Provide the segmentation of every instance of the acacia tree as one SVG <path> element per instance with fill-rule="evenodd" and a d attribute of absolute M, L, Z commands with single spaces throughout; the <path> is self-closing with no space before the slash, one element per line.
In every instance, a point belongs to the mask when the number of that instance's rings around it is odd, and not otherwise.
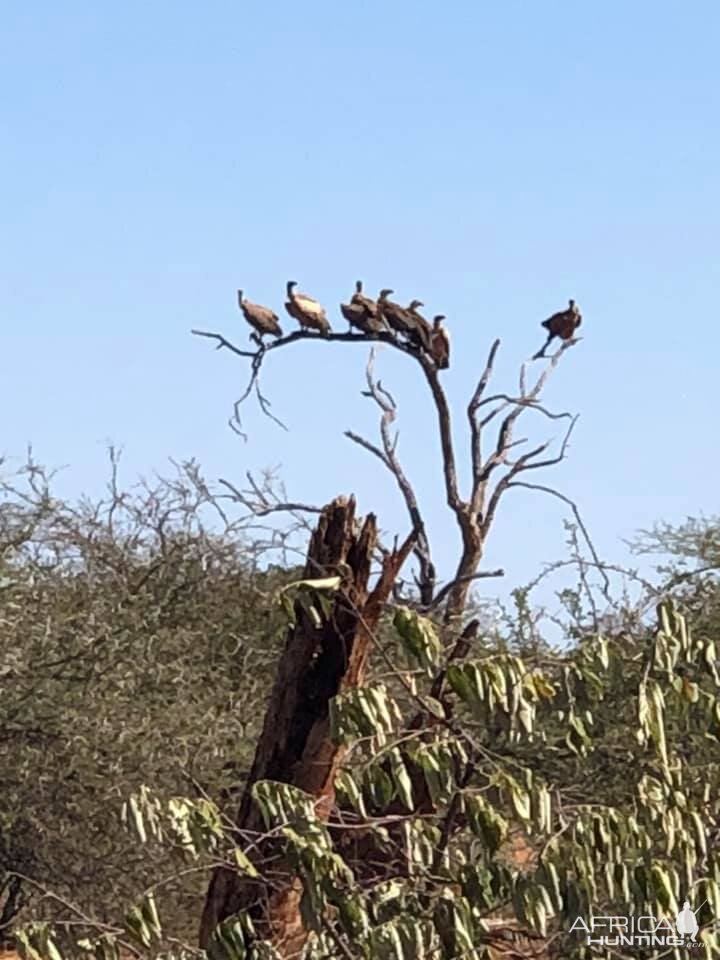
<path fill-rule="evenodd" d="M 67 502 L 57 492 L 57 478 L 30 457 L 19 467 L 0 461 L 0 782 L 0 949 L 23 917 L 65 913 L 43 891 L 82 903 L 85 914 L 108 921 L 119 905 L 178 863 L 169 849 L 138 850 L 133 838 L 117 829 L 119 800 L 148 781 L 169 795 L 202 787 L 218 797 L 249 764 L 262 723 L 262 709 L 278 656 L 283 613 L 272 604 L 272 594 L 293 576 L 294 553 L 288 541 L 224 500 L 222 488 L 210 490 L 195 462 L 178 464 L 168 477 L 124 485 L 119 452 L 111 451 L 107 488 L 96 497 Z M 193 936 L 202 878 L 190 879 L 159 902 L 176 935 Z M 267 567 L 268 555 L 283 566 Z"/>

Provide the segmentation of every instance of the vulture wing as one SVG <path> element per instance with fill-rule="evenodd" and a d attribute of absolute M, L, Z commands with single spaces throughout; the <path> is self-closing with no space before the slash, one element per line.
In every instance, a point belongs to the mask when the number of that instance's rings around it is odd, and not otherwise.
<path fill-rule="evenodd" d="M 549 331 L 553 333 L 557 333 L 557 326 L 565 314 L 565 310 L 560 312 L 556 313 L 544 321 L 540 324 Z"/>

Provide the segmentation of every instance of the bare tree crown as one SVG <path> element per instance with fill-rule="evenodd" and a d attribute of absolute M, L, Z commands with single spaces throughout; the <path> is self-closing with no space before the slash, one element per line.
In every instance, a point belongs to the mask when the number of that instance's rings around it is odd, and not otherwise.
<path fill-rule="evenodd" d="M 296 282 L 288 282 L 286 310 L 298 323 L 300 328 L 278 336 L 277 316 L 268 308 L 249 303 L 240 294 L 240 306 L 253 331 L 254 350 L 244 350 L 222 334 L 194 329 L 193 334 L 214 340 L 218 347 L 250 359 L 250 377 L 247 387 L 235 404 L 231 427 L 242 434 L 240 407 L 254 391 L 262 411 L 282 427 L 260 387 L 260 369 L 271 352 L 309 338 L 324 342 L 383 343 L 409 356 L 421 369 L 435 407 L 442 454 L 442 474 L 446 503 L 455 518 L 463 546 L 452 582 L 438 589 L 431 546 L 414 486 L 402 468 L 397 451 L 397 433 L 392 429 L 399 410 L 391 393 L 375 375 L 375 350 L 371 350 L 366 369 L 366 395 L 380 411 L 380 443 L 375 443 L 349 430 L 344 435 L 379 459 L 394 478 L 406 504 L 411 526 L 409 536 L 418 567 L 415 579 L 421 606 L 427 610 L 443 607 L 443 619 L 448 624 L 462 617 L 474 579 L 502 575 L 502 571 L 479 571 L 485 545 L 500 502 L 507 490 L 520 487 L 541 491 L 561 499 L 578 515 L 574 503 L 553 488 L 525 482 L 523 474 L 557 464 L 565 458 L 577 417 L 568 412 L 553 412 L 541 403 L 544 385 L 568 349 L 578 342 L 574 335 L 582 319 L 577 303 L 570 299 L 568 309 L 553 315 L 541 324 L 548 332 L 548 340 L 533 359 L 545 358 L 545 350 L 556 337 L 563 342 L 538 375 L 530 379 L 528 361 L 521 363 L 517 392 L 488 392 L 501 340 L 492 342 L 486 362 L 465 410 L 470 432 L 471 480 L 467 492 L 460 489 L 450 407 L 439 375 L 449 366 L 450 342 L 443 315 L 436 315 L 431 325 L 419 311 L 423 301 L 414 298 L 406 308 L 388 298 L 394 291 L 385 287 L 375 301 L 363 293 L 362 281 L 356 281 L 354 294 L 339 309 L 350 328 L 343 332 L 332 329 L 323 306 L 307 294 L 295 292 Z M 558 451 L 550 454 L 551 439 L 529 447 L 529 438 L 516 436 L 518 421 L 530 410 L 550 421 L 562 421 L 566 424 Z M 265 333 L 275 338 L 269 343 L 263 339 Z"/>

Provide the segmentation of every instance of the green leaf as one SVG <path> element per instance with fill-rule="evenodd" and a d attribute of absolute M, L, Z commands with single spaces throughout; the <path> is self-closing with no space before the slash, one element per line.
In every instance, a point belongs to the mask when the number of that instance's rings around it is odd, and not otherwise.
<path fill-rule="evenodd" d="M 502 815 L 487 803 L 483 797 L 477 794 L 466 794 L 463 799 L 464 808 L 472 831 L 481 839 L 490 855 L 496 853 L 507 838 L 510 826 Z"/>
<path fill-rule="evenodd" d="M 242 873 L 254 878 L 259 876 L 258 872 L 254 865 L 245 853 L 239 847 L 235 846 L 233 849 L 233 858 L 238 869 Z"/>
<path fill-rule="evenodd" d="M 231 917 L 216 926 L 208 946 L 208 954 L 211 960 L 245 960 L 247 953 L 244 933 L 241 921 L 236 917 Z"/>
<path fill-rule="evenodd" d="M 368 791 L 374 807 L 380 811 L 384 811 L 386 809 L 393 797 L 395 789 L 393 781 L 379 766 L 374 766 L 367 771 L 366 775 Z"/>
<path fill-rule="evenodd" d="M 445 708 L 441 702 L 429 696 L 422 696 L 420 699 L 424 707 L 434 716 L 440 719 L 446 719 L 446 713 Z"/>
<path fill-rule="evenodd" d="M 468 662 L 461 665 L 450 663 L 447 672 L 447 677 L 449 685 L 461 700 L 465 703 L 477 714 L 482 715 L 486 691 L 482 675 L 478 665 L 473 662 Z"/>
<path fill-rule="evenodd" d="M 421 616 L 416 611 L 404 606 L 400 606 L 396 608 L 393 620 L 393 624 L 408 654 L 419 662 L 422 667 L 429 673 L 439 665 L 442 654 L 442 646 L 433 623 L 427 618 Z"/>
<path fill-rule="evenodd" d="M 159 939 L 162 932 L 153 893 L 148 892 L 140 905 L 140 910 L 142 918 L 150 933 Z"/>
<path fill-rule="evenodd" d="M 665 911 L 673 911 L 677 906 L 671 884 L 670 878 L 666 870 L 658 864 L 653 864 L 651 868 L 650 876 L 653 892 L 658 902 Z"/>
<path fill-rule="evenodd" d="M 390 765 L 391 775 L 399 796 L 405 807 L 409 810 L 413 810 L 413 798 L 412 783 L 406 767 L 405 762 L 399 750 L 395 748 L 388 754 Z"/>
<path fill-rule="evenodd" d="M 288 591 L 293 588 L 298 588 L 303 587 L 314 590 L 324 590 L 333 591 L 339 589 L 343 579 L 339 576 L 330 576 L 330 577 L 314 579 L 305 579 L 293 582 L 287 585 L 282 589 L 281 593 Z"/>
<path fill-rule="evenodd" d="M 125 927 L 130 936 L 138 942 L 143 947 L 149 948 L 152 940 L 151 932 L 142 914 L 140 907 L 134 906 L 127 913 L 125 919 Z"/>
<path fill-rule="evenodd" d="M 518 817 L 522 820 L 528 822 L 531 818 L 531 809 L 529 797 L 525 790 L 517 786 L 511 788 L 510 793 L 513 806 Z"/>
<path fill-rule="evenodd" d="M 707 852 L 706 829 L 701 817 L 697 812 L 691 812 L 689 816 L 695 839 L 696 848 L 700 856 L 706 856 Z"/>
<path fill-rule="evenodd" d="M 145 828 L 144 820 L 139 805 L 137 797 L 133 795 L 127 800 L 127 809 L 129 817 L 129 822 L 137 835 L 141 843 L 147 843 L 147 834 Z"/>

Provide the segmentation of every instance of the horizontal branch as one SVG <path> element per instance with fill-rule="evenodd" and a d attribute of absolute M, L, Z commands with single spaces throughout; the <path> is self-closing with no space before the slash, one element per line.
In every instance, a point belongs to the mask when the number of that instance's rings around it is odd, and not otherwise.
<path fill-rule="evenodd" d="M 499 393 L 488 397 L 481 401 L 480 406 L 499 400 L 505 401 L 505 405 L 514 405 L 526 407 L 536 410 L 550 419 L 557 420 L 572 417 L 570 412 L 553 413 L 539 403 L 537 399 L 522 396 L 514 397 L 507 394 Z M 485 424 L 490 421 L 486 419 L 481 422 Z"/>
<path fill-rule="evenodd" d="M 231 492 L 231 499 L 247 507 L 255 517 L 263 517 L 276 512 L 304 512 L 318 514 L 322 513 L 322 508 L 312 505 L 299 502 L 281 501 L 278 497 L 271 502 L 257 485 L 252 477 L 248 475 L 249 481 L 256 499 L 255 501 L 229 481 L 221 478 L 217 482 Z"/>
<path fill-rule="evenodd" d="M 410 356 L 417 357 L 417 352 L 416 348 L 399 340 L 392 334 L 388 332 L 381 332 L 370 334 L 350 332 L 331 332 L 327 334 L 321 334 L 303 329 L 295 330 L 291 333 L 268 342 L 262 342 L 260 347 L 256 350 L 244 350 L 234 344 L 223 335 L 219 333 L 192 329 L 191 334 L 197 336 L 215 340 L 217 344 L 216 349 L 226 348 L 237 355 L 252 358 L 263 355 L 288 344 L 305 341 L 365 343 L 382 342 L 394 347 Z"/>
<path fill-rule="evenodd" d="M 269 342 L 261 340 L 254 332 L 250 336 L 259 347 L 255 350 L 245 350 L 235 344 L 221 333 L 192 329 L 193 335 L 216 341 L 216 349 L 226 349 L 239 356 L 251 359 L 251 373 L 249 382 L 243 394 L 235 401 L 233 417 L 229 421 L 230 428 L 246 441 L 247 437 L 242 428 L 240 413 L 241 406 L 254 389 L 262 412 L 283 429 L 287 430 L 286 425 L 272 413 L 270 400 L 262 394 L 259 384 L 259 376 L 261 367 L 267 353 L 292 343 L 311 341 L 363 343 L 384 343 L 418 360 L 425 366 L 426 359 L 420 355 L 414 345 L 401 341 L 392 333 L 383 331 L 371 334 L 350 332 L 330 332 L 326 334 L 314 332 L 301 328 Z"/>
<path fill-rule="evenodd" d="M 505 571 L 502 567 L 497 569 L 488 571 L 480 571 L 473 574 L 456 578 L 441 588 L 430 604 L 423 608 L 424 612 L 428 612 L 441 604 L 448 595 L 457 585 L 474 581 L 480 579 L 493 578 L 497 578 L 505 576 Z"/>

